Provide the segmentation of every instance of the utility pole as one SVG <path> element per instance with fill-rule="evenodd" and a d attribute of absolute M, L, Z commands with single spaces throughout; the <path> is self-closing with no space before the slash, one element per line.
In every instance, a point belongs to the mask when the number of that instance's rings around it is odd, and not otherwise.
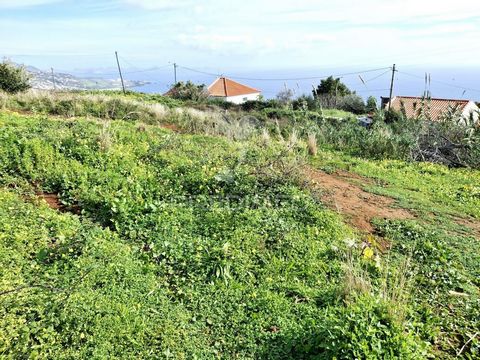
<path fill-rule="evenodd" d="M 177 84 L 177 69 L 178 65 L 175 63 L 173 63 L 174 71 L 174 84 Z"/>
<path fill-rule="evenodd" d="M 51 70 L 52 78 L 54 90 L 56 90 L 56 83 L 55 79 L 54 70 L 52 67 Z"/>
<path fill-rule="evenodd" d="M 396 70 L 396 64 L 393 64 L 392 72 L 392 76 L 391 81 L 390 90 L 388 110 L 390 110 L 391 106 L 393 93 L 394 81 L 395 78 L 394 78 Z"/>
<path fill-rule="evenodd" d="M 120 64 L 119 62 L 118 55 L 117 51 L 115 51 L 116 59 L 118 68 L 121 81 L 123 92 L 125 96 L 126 92 L 123 77 L 121 70 Z"/>

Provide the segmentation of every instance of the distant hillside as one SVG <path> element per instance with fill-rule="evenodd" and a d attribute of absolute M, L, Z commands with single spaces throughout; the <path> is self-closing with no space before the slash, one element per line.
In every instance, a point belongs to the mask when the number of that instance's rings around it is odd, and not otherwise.
<path fill-rule="evenodd" d="M 62 73 L 55 73 L 54 75 L 56 88 L 62 90 L 86 90 L 117 89 L 121 88 L 121 81 L 119 78 L 115 79 L 87 78 L 82 78 L 74 76 L 70 74 Z M 48 90 L 54 88 L 53 78 L 51 72 L 46 72 L 32 66 L 27 66 L 26 69 L 32 76 L 31 83 L 32 87 L 36 89 L 41 89 Z M 128 88 L 136 87 L 148 84 L 146 81 L 137 81 L 125 80 L 125 86 Z"/>

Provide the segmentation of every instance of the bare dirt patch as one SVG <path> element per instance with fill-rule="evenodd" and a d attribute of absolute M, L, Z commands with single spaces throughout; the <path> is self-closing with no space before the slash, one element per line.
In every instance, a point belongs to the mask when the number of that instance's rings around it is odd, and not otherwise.
<path fill-rule="evenodd" d="M 345 216 L 349 223 L 363 232 L 373 233 L 374 229 L 371 223 L 373 218 L 394 219 L 407 219 L 414 218 L 414 215 L 407 210 L 393 207 L 395 203 L 394 199 L 384 196 L 374 194 L 367 192 L 354 183 L 371 183 L 371 180 L 363 178 L 355 174 L 351 174 L 345 171 L 329 174 L 315 169 L 307 168 L 305 173 L 311 184 L 314 190 L 320 190 L 320 198 L 329 207 Z"/>
<path fill-rule="evenodd" d="M 476 238 L 480 239 L 480 221 L 473 219 L 469 218 L 465 218 L 455 217 L 454 220 L 457 224 L 461 225 L 468 228 L 472 231 Z"/>
<path fill-rule="evenodd" d="M 70 206 L 65 206 L 61 201 L 57 193 L 37 193 L 36 196 L 40 199 L 46 202 L 48 206 L 52 209 L 57 210 L 61 212 L 70 212 L 78 215 L 81 214 L 81 209 L 78 205 Z"/>
<path fill-rule="evenodd" d="M 181 132 L 181 130 L 176 124 L 166 123 L 162 123 L 160 126 L 165 129 L 168 129 L 174 132 Z"/>
<path fill-rule="evenodd" d="M 49 207 L 53 209 L 62 211 L 65 207 L 60 201 L 58 195 L 56 194 L 41 193 L 37 193 L 37 197 L 45 201 Z"/>

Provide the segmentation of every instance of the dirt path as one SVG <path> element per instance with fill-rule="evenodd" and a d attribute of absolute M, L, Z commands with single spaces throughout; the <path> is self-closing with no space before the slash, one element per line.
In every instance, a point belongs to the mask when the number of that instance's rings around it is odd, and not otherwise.
<path fill-rule="evenodd" d="M 369 183 L 370 179 L 365 179 L 357 175 L 342 171 L 331 174 L 310 168 L 306 168 L 305 173 L 311 184 L 314 190 L 320 190 L 320 197 L 325 204 L 334 210 L 342 214 L 351 225 L 363 232 L 372 233 L 374 229 L 371 223 L 372 218 L 395 219 L 407 219 L 412 218 L 415 216 L 407 210 L 393 207 L 395 200 L 389 197 L 373 194 L 365 191 L 353 182 L 361 181 L 365 183 Z"/>

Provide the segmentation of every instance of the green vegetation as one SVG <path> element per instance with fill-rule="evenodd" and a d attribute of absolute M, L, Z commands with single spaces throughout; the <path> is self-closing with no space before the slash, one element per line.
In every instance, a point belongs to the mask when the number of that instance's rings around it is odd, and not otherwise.
<path fill-rule="evenodd" d="M 335 78 L 331 76 L 326 79 L 321 80 L 320 84 L 313 92 L 314 96 L 317 97 L 324 95 L 332 95 L 337 97 L 341 97 L 346 96 L 351 94 L 351 92 L 345 84 L 341 82 L 341 78 Z"/>
<path fill-rule="evenodd" d="M 433 124 L 419 120 L 387 124 L 380 112 L 370 128 L 361 127 L 351 114 L 334 109 L 310 108 L 308 96 L 284 107 L 260 100 L 224 111 L 228 105 L 206 101 L 195 103 L 152 95 L 106 92 L 45 94 L 32 92 L 18 95 L 0 95 L 0 356 L 15 358 L 333 359 L 423 359 L 428 357 L 473 359 L 480 357 L 480 317 L 478 222 L 480 218 L 480 171 L 420 162 L 406 162 L 420 143 L 419 136 Z M 366 177 L 357 179 L 367 191 L 390 196 L 416 216 L 407 220 L 374 219 L 375 234 L 365 234 L 344 224 L 341 215 L 326 208 L 304 180 L 303 166 L 310 166 L 331 173 L 341 169 Z M 478 130 L 443 123 L 434 128 L 440 133 L 474 148 L 479 138 Z M 474 166 L 477 156 L 474 151 L 461 155 L 460 160 Z"/>
<path fill-rule="evenodd" d="M 186 83 L 180 81 L 175 84 L 169 91 L 169 96 L 175 99 L 184 100 L 189 100 L 197 102 L 204 101 L 208 98 L 208 93 L 205 85 L 196 85 L 190 81 L 184 82 Z"/>
<path fill-rule="evenodd" d="M 476 335 L 480 326 L 480 274 L 479 270 L 480 254 L 478 243 L 480 232 L 480 171 L 460 169 L 449 169 L 440 165 L 425 163 L 408 163 L 390 160 L 374 161 L 346 156 L 342 153 L 324 152 L 318 155 L 313 162 L 316 167 L 332 172 L 338 169 L 348 170 L 374 181 L 365 181 L 364 186 L 370 191 L 395 198 L 401 207 L 413 210 L 417 219 L 391 221 L 377 220 L 375 225 L 378 234 L 391 241 L 392 245 L 389 256 L 399 262 L 408 260 L 409 266 L 407 270 L 413 280 L 410 300 L 412 311 L 422 324 L 422 332 L 428 341 L 434 344 L 434 354 L 440 358 L 457 357 L 463 345 L 467 344 L 461 355 L 469 359 L 479 358 L 480 354 L 480 340 Z"/>
<path fill-rule="evenodd" d="M 371 96 L 369 96 L 367 100 L 366 107 L 366 111 L 370 113 L 373 113 L 377 111 L 378 109 L 377 100 L 375 97 Z"/>
<path fill-rule="evenodd" d="M 20 92 L 26 91 L 30 88 L 29 79 L 28 75 L 26 71 L 23 67 L 19 67 L 5 60 L 0 63 L 0 92 L 2 91 L 13 94 Z"/>
<path fill-rule="evenodd" d="M 385 310 L 388 306 L 367 294 L 347 304 L 360 316 L 351 319 L 341 300 L 344 292 L 342 261 L 346 240 L 352 235 L 336 216 L 319 205 L 284 174 L 294 160 L 295 152 L 286 157 L 281 145 L 236 144 L 220 139 L 175 134 L 153 127 L 137 132 L 135 125 L 119 121 L 109 125 L 110 146 L 105 147 L 103 126 L 93 121 L 63 121 L 1 114 L 1 181 L 6 190 L 2 192 L 2 282 L 3 335 L 0 351 L 20 358 L 34 352 L 45 357 L 136 356 L 211 357 L 274 358 L 304 356 L 322 352 L 344 356 L 392 351 L 399 356 L 414 352 L 418 346 L 413 336 Z M 334 344 L 342 339 L 342 330 L 324 338 L 340 319 L 343 324 L 365 331 L 363 322 L 385 321 L 387 328 L 372 334 L 371 343 L 358 348 L 338 347 Z M 59 214 L 43 206 L 25 204 L 19 195 L 31 197 L 34 192 L 57 193 L 66 207 L 81 207 L 82 216 Z M 278 166 L 266 166 L 276 156 Z"/>

